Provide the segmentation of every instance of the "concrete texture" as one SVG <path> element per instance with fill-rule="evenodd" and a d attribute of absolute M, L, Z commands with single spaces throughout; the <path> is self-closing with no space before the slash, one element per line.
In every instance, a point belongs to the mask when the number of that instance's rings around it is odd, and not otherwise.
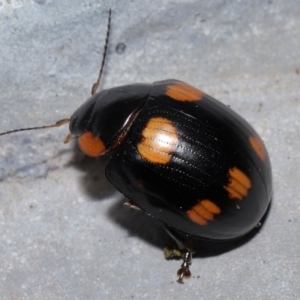
<path fill-rule="evenodd" d="M 149 1 L 43 0 L 1 0 L 0 5 L 0 131 L 50 123 L 70 115 L 89 95 L 101 61 L 109 7 L 113 9 L 111 37 L 102 88 L 137 82 L 150 82 L 171 78 L 175 78 L 188 82 L 229 105 L 252 123 L 264 139 L 270 154 L 273 168 L 274 190 L 273 203 L 267 219 L 259 233 L 246 243 L 226 253 L 195 258 L 191 270 L 194 276 L 183 285 L 176 284 L 176 274 L 180 261 L 165 261 L 162 249 L 168 238 L 158 223 L 139 212 L 128 210 L 121 205 L 125 200 L 104 178 L 104 169 L 107 158 L 96 160 L 88 159 L 77 150 L 74 141 L 65 146 L 62 142 L 68 131 L 67 126 L 57 129 L 22 133 L 0 137 L 0 299 L 237 299 L 300 299 L 300 184 L 300 126 L 299 122 L 300 104 L 300 1 L 264 1 Z M 125 51 L 115 51 L 119 42 L 126 45 Z"/>

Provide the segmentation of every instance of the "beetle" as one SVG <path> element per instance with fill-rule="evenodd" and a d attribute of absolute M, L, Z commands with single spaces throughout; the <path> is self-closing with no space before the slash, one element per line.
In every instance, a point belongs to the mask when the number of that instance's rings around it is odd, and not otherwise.
<path fill-rule="evenodd" d="M 192 254 L 195 250 L 190 240 L 192 238 L 217 241 L 227 241 L 244 236 L 258 224 L 266 212 L 272 197 L 272 184 L 270 160 L 265 146 L 259 135 L 248 122 L 227 106 L 196 88 L 179 80 L 166 80 L 148 84 L 133 84 L 108 89 L 97 92 L 104 64 L 109 34 L 111 11 L 110 11 L 102 64 L 98 78 L 92 89 L 92 96 L 75 111 L 70 119 L 64 119 L 52 125 L 8 131 L 0 135 L 18 131 L 59 126 L 69 122 L 70 133 L 65 142 L 73 136 L 77 137 L 79 148 L 86 154 L 92 157 L 97 157 L 112 152 L 111 158 L 106 166 L 105 173 L 108 181 L 128 199 L 127 206 L 141 210 L 161 222 L 168 233 L 176 242 L 183 254 L 183 263 L 178 271 L 179 283 L 183 283 L 183 278 L 191 275 L 189 268 L 191 263 Z"/>

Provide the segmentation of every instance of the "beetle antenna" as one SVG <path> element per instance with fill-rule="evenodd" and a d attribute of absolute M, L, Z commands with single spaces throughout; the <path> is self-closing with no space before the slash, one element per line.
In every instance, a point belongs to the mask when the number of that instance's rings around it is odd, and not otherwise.
<path fill-rule="evenodd" d="M 103 72 L 105 61 L 107 50 L 108 43 L 109 39 L 110 30 L 111 22 L 111 14 L 112 10 L 110 8 L 109 12 L 108 21 L 106 37 L 105 42 L 104 48 L 102 61 L 101 66 L 97 80 L 93 85 L 91 93 L 93 95 L 96 93 L 98 88 L 99 88 L 102 74 Z"/>
<path fill-rule="evenodd" d="M 111 23 L 111 15 L 112 11 L 113 10 L 109 9 L 108 21 L 107 30 L 104 48 L 102 61 L 99 73 L 97 80 L 93 85 L 91 92 L 93 96 L 97 91 L 100 85 L 102 75 L 104 67 L 108 44 L 110 31 Z M 70 122 L 70 118 L 68 118 L 57 121 L 56 123 L 50 125 L 46 125 L 35 127 L 21 128 L 4 132 L 0 133 L 0 136 L 9 134 L 22 131 L 36 130 L 41 129 L 45 129 L 49 128 L 58 127 L 62 125 Z M 64 142 L 66 143 L 70 140 L 71 136 L 71 134 L 69 134 L 66 138 Z"/>
<path fill-rule="evenodd" d="M 70 122 L 70 120 L 71 119 L 68 118 L 60 120 L 55 123 L 50 125 L 46 125 L 35 127 L 22 128 L 8 131 L 0 133 L 0 136 L 9 134 L 22 131 L 36 130 L 41 129 L 45 129 L 49 128 L 58 127 L 65 124 Z"/>

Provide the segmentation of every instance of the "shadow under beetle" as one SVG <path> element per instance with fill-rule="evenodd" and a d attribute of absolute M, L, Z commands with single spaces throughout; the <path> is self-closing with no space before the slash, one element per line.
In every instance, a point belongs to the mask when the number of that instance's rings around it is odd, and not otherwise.
<path fill-rule="evenodd" d="M 96 157 L 115 150 L 106 167 L 106 176 L 109 182 L 130 200 L 125 205 L 141 210 L 161 222 L 168 233 L 176 242 L 184 261 L 178 271 L 178 282 L 183 283 L 183 278 L 190 277 L 189 267 L 195 250 L 189 238 L 219 241 L 226 241 L 243 236 L 257 226 L 267 210 L 272 194 L 271 166 L 267 151 L 261 139 L 254 129 L 244 119 L 229 108 L 196 88 L 177 80 L 168 80 L 156 82 L 152 84 L 134 84 L 103 90 L 97 93 L 104 65 L 109 35 L 111 15 L 110 9 L 102 63 L 97 81 L 92 88 L 92 97 L 76 110 L 70 119 L 64 119 L 52 125 L 14 130 L 2 133 L 0 135 L 25 130 L 56 127 L 69 122 L 70 133 L 65 142 L 73 136 L 77 136 L 80 149 L 89 156 Z M 173 254 L 166 252 L 167 258 Z"/>

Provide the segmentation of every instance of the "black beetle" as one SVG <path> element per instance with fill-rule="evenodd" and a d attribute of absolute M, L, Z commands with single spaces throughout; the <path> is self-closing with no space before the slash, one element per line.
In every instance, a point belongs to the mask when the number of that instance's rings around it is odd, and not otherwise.
<path fill-rule="evenodd" d="M 189 249 L 189 257 L 193 249 L 177 238 L 175 232 L 179 232 L 191 237 L 215 240 L 228 240 L 243 236 L 257 225 L 267 210 L 272 195 L 271 168 L 266 149 L 260 137 L 246 121 L 226 106 L 192 86 L 177 80 L 168 80 L 149 84 L 136 84 L 104 90 L 93 96 L 74 113 L 70 120 L 70 132 L 78 138 L 78 142 L 82 151 L 90 156 L 96 157 L 116 149 L 106 167 L 106 178 L 137 207 L 163 223 L 169 233 L 175 238 L 181 248 Z"/>
<path fill-rule="evenodd" d="M 188 237 L 201 239 L 221 241 L 234 239 L 243 236 L 252 230 L 261 220 L 268 208 L 272 194 L 271 165 L 265 146 L 256 131 L 241 117 L 228 107 L 197 89 L 183 82 L 176 80 L 168 80 L 147 84 L 134 84 L 113 88 L 96 93 L 100 80 L 104 63 L 109 33 L 110 19 L 110 12 L 103 60 L 98 80 L 93 87 L 92 96 L 68 119 L 60 121 L 53 125 L 38 127 L 43 128 L 58 126 L 70 121 L 70 134 L 66 140 L 72 135 L 77 136 L 80 149 L 89 156 L 96 157 L 115 150 L 106 167 L 106 176 L 110 183 L 129 199 L 128 206 L 140 209 L 161 222 L 167 231 L 183 252 L 184 261 L 178 272 L 180 283 L 182 278 L 190 276 L 189 266 L 194 249 Z M 21 130 L 14 130 L 0 134 L 5 134 Z"/>

